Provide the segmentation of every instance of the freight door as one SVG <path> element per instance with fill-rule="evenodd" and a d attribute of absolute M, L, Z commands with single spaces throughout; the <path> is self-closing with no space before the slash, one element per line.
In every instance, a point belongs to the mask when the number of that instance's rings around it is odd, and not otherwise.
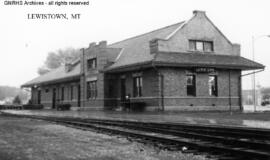
<path fill-rule="evenodd" d="M 78 94 L 78 100 L 77 98 L 78 102 L 77 106 L 78 105 L 79 108 L 81 104 L 80 103 L 80 99 L 81 95 L 80 97 L 81 92 L 80 89 L 80 85 L 76 86 L 79 88 L 77 88 Z"/>

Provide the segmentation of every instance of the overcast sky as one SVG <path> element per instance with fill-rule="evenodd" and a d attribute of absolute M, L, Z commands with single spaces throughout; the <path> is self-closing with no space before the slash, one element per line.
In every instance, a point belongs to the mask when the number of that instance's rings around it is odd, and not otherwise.
<path fill-rule="evenodd" d="M 241 56 L 248 58 L 252 58 L 252 35 L 257 36 L 270 34 L 270 0 L 182 0 L 90 0 L 90 5 L 77 7 L 65 6 L 60 7 L 36 6 L 4 6 L 3 1 L 0 2 L 0 85 L 19 86 L 28 81 L 38 76 L 37 70 L 44 62 L 48 52 L 69 47 L 78 48 L 87 47 L 90 42 L 97 41 L 106 40 L 110 43 L 114 42 L 182 21 L 191 18 L 193 10 L 204 10 L 208 16 L 214 23 L 228 38 L 232 43 L 241 43 Z M 270 71 L 268 67 L 270 66 L 270 38 L 262 37 L 255 41 L 255 50 L 256 60 L 266 66 L 266 71 L 257 75 L 257 82 L 264 87 L 270 87 Z M 27 13 L 81 13 L 81 20 L 27 20 Z M 250 88 L 251 82 L 249 77 L 243 79 L 243 88 Z"/>

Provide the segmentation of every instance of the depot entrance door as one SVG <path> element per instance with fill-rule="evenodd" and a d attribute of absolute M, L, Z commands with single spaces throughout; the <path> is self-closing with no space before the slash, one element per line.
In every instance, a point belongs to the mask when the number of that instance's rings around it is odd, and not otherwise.
<path fill-rule="evenodd" d="M 52 97 L 52 108 L 54 109 L 56 106 L 56 88 L 53 88 Z"/>
<path fill-rule="evenodd" d="M 125 102 L 126 96 L 125 98 L 126 94 L 126 79 L 124 78 L 121 79 L 121 85 L 120 83 L 121 89 L 121 103 Z"/>

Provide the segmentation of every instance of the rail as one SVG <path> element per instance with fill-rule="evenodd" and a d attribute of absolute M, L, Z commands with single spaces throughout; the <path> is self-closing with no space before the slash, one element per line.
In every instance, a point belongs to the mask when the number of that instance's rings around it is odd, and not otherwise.
<path fill-rule="evenodd" d="M 19 115 L 5 114 L 1 114 L 3 115 L 39 119 L 82 129 L 92 130 L 105 133 L 114 134 L 125 136 L 137 141 L 145 143 L 150 143 L 162 149 L 179 150 L 185 153 L 190 153 L 207 155 L 208 157 L 218 159 L 247 159 L 251 160 L 255 159 L 270 160 L 270 130 L 264 129 L 257 129 L 237 127 L 205 125 L 197 125 L 174 123 L 154 123 L 130 121 L 109 120 L 99 119 L 89 119 L 65 117 Z"/>

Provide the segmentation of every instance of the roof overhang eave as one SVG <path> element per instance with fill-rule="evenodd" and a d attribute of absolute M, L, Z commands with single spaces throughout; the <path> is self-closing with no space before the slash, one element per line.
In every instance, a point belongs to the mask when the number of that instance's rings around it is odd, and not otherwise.
<path fill-rule="evenodd" d="M 142 69 L 151 67 L 151 65 L 152 61 L 150 61 L 152 60 L 138 63 L 131 64 L 129 65 L 125 65 L 113 68 L 109 68 L 102 70 L 102 72 L 109 73 L 117 73 L 129 71 Z"/>
<path fill-rule="evenodd" d="M 266 67 L 262 65 L 254 66 L 238 65 L 234 65 L 218 64 L 213 64 L 197 63 L 171 63 L 167 62 L 155 61 L 154 64 L 156 66 L 161 66 L 178 67 L 210 67 L 224 69 L 232 69 L 249 70 L 254 70 L 263 69 Z"/>
<path fill-rule="evenodd" d="M 172 63 L 157 61 L 148 61 L 146 62 L 133 64 L 131 65 L 127 65 L 114 68 L 111 68 L 103 70 L 103 72 L 110 73 L 124 72 L 126 71 L 137 70 L 150 67 L 151 67 L 153 63 L 155 66 L 166 67 L 208 67 L 224 69 L 235 69 L 248 71 L 249 70 L 254 70 L 263 69 L 266 67 L 262 65 L 253 66 L 239 65 L 235 65 L 217 64 L 213 64 L 195 63 Z"/>
<path fill-rule="evenodd" d="M 55 79 L 47 81 L 32 83 L 25 84 L 21 85 L 21 88 L 27 88 L 32 87 L 38 85 L 36 86 L 44 85 L 48 85 L 58 83 L 70 81 L 74 81 L 73 80 L 75 81 L 80 78 L 81 74 L 77 75 L 76 75 L 68 77 L 57 79 Z"/>

